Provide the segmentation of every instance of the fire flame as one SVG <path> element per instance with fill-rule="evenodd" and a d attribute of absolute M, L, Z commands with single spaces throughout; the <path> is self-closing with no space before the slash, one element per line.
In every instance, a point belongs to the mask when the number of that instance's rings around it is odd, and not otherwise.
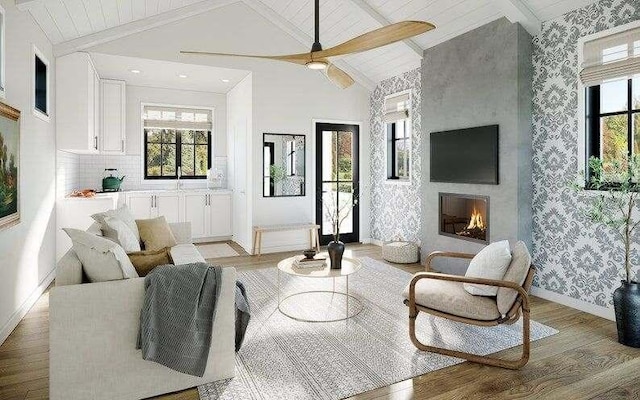
<path fill-rule="evenodd" d="M 475 207 L 474 208 L 471 216 L 469 226 L 468 224 L 467 229 L 484 229 L 485 227 L 483 221 L 482 215 L 477 211 Z"/>

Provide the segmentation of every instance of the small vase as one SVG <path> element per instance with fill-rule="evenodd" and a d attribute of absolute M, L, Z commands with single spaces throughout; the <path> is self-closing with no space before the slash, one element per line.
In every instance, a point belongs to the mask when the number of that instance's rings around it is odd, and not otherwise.
<path fill-rule="evenodd" d="M 619 343 L 636 348 L 640 348 L 640 283 L 636 282 L 628 282 L 623 280 L 621 286 L 614 291 L 613 296 L 618 335 L 618 339 Z"/>
<path fill-rule="evenodd" d="M 341 269 L 341 265 L 342 259 L 344 253 L 345 247 L 344 243 L 340 242 L 331 241 L 327 246 L 327 250 L 330 257 L 331 269 Z"/>

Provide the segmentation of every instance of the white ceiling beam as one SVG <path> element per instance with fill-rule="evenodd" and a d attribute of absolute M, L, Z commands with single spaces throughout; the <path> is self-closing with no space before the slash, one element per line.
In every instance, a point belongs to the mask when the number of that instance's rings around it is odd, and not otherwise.
<path fill-rule="evenodd" d="M 368 4 L 366 0 L 348 0 L 352 3 L 358 7 L 367 14 L 375 20 L 382 26 L 386 26 L 391 24 L 392 22 Z M 411 39 L 407 39 L 402 42 L 408 47 L 422 59 L 423 57 L 424 49 L 414 41 Z"/>
<path fill-rule="evenodd" d="M 15 0 L 15 3 L 17 7 L 20 11 L 27 11 L 32 5 L 36 4 L 41 3 L 41 0 Z"/>
<path fill-rule="evenodd" d="M 314 39 L 304 32 L 281 15 L 276 12 L 260 0 L 243 0 L 245 4 L 281 29 L 306 47 L 310 49 L 313 43 Z M 344 60 L 333 60 L 331 62 L 340 68 L 350 75 L 357 82 L 372 92 L 375 89 L 376 85 L 372 80 Z"/>
<path fill-rule="evenodd" d="M 205 0 L 175 10 L 169 11 L 125 24 L 57 44 L 53 48 L 55 57 L 58 57 L 78 51 L 82 51 L 98 45 L 155 28 L 170 23 L 195 16 L 199 14 L 242 1 L 240 0 Z M 39 0 L 15 0 L 18 1 L 41 1 Z"/>
<path fill-rule="evenodd" d="M 510 22 L 514 23 L 519 22 L 533 37 L 541 33 L 541 22 L 537 16 L 526 6 L 522 0 L 493 0 L 496 5 Z"/>

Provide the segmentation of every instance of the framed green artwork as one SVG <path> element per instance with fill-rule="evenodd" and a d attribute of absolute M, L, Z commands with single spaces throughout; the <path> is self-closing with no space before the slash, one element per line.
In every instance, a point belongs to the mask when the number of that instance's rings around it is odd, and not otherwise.
<path fill-rule="evenodd" d="M 0 230 L 5 229 L 20 222 L 20 158 L 20 111 L 10 106 L 0 102 Z"/>

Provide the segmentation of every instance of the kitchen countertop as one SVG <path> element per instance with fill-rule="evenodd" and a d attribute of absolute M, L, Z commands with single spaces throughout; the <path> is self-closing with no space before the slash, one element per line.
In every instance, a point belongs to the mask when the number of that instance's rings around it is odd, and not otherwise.
<path fill-rule="evenodd" d="M 113 192 L 97 192 L 94 197 L 71 197 L 68 195 L 64 197 L 64 199 L 71 200 L 87 200 L 106 199 L 115 197 L 121 194 L 136 193 L 162 193 L 203 192 L 211 192 L 221 194 L 231 194 L 233 190 L 222 188 L 214 188 L 210 189 L 202 188 L 188 188 L 184 189 L 146 189 L 124 190 Z"/>

